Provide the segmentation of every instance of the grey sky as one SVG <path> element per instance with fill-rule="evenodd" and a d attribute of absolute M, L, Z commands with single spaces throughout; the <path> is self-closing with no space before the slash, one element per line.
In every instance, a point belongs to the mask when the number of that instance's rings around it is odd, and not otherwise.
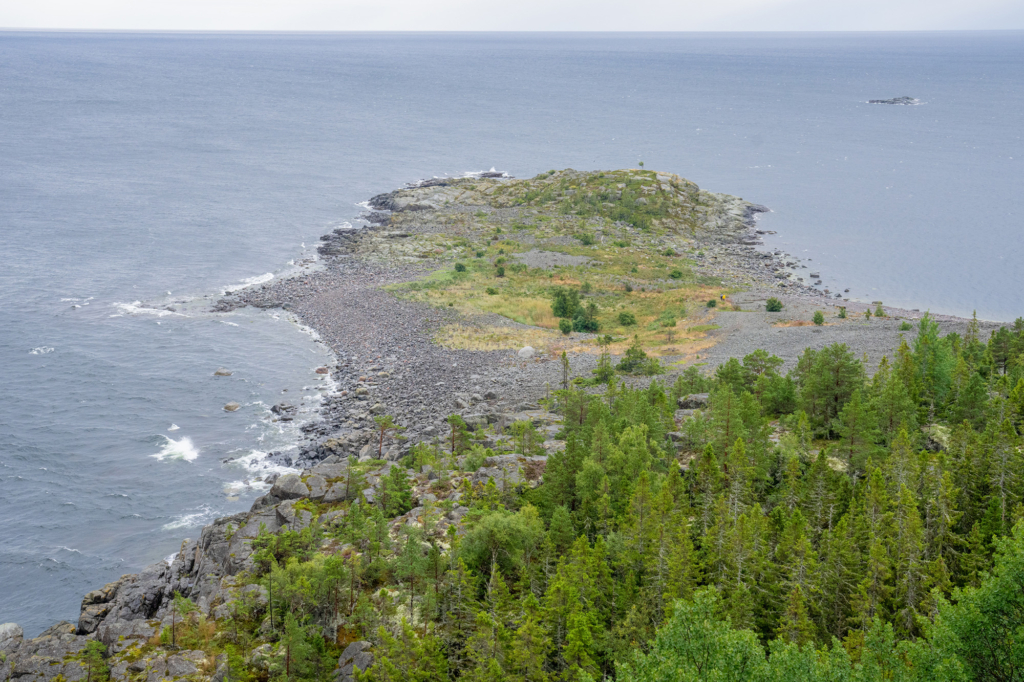
<path fill-rule="evenodd" d="M 837 30 L 919 30 L 1024 29 L 1024 0 L 507 0 L 227 0 L 0 0 L 0 28 L 27 28 L 190 30 L 320 30 L 341 31 L 364 30 L 425 30 L 444 31 L 501 30 L 566 31 Z"/>

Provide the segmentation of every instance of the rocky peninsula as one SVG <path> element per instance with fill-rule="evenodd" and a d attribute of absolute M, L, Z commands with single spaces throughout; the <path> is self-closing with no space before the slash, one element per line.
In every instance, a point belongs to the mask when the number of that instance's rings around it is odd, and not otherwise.
<path fill-rule="evenodd" d="M 172 558 L 85 594 L 77 622 L 61 622 L 31 640 L 14 624 L 0 625 L 0 680 L 72 682 L 91 678 L 95 666 L 107 666 L 111 680 L 140 682 L 183 679 L 224 682 L 239 664 L 265 679 L 286 661 L 273 624 L 261 625 L 240 663 L 223 652 L 239 614 L 264 619 L 269 594 L 250 580 L 259 559 L 252 543 L 259 536 L 333 528 L 362 505 L 379 505 L 392 476 L 408 481 L 411 509 L 388 519 L 386 531 L 396 538 L 405 525 L 421 527 L 424 539 L 444 552 L 470 509 L 460 503 L 466 490 L 490 485 L 498 494 L 540 486 L 548 455 L 564 450 L 562 415 L 549 411 L 551 393 L 576 377 L 589 378 L 605 352 L 618 360 L 636 343 L 665 370 L 658 380 L 669 385 L 689 367 L 708 372 L 723 361 L 764 347 L 792 368 L 800 351 L 842 342 L 868 357 L 869 366 L 895 351 L 910 321 L 921 313 L 853 303 L 817 285 L 809 267 L 785 253 L 762 251 L 757 218 L 767 207 L 704 190 L 677 175 L 636 169 L 602 172 L 552 171 L 524 181 L 497 176 L 430 180 L 373 197 L 362 229 L 339 229 L 320 238 L 321 267 L 288 279 L 236 292 L 216 303 L 216 312 L 243 306 L 287 309 L 319 334 L 334 352 L 335 363 L 327 368 L 339 389 L 325 400 L 320 417 L 301 426 L 308 439 L 296 455 L 272 453 L 271 457 L 297 471 L 268 481 L 273 487 L 248 512 L 216 520 Z M 347 682 L 374 660 L 372 645 L 347 631 L 335 603 L 337 667 L 323 675 Z M 575 290 L 599 331 L 564 333 L 552 309 L 552 289 Z M 439 467 L 411 462 L 416 446 L 441 450 L 453 438 L 471 438 L 493 454 L 479 461 L 454 456 Z M 316 551 L 345 561 L 367 549 L 334 541 L 327 534 Z M 202 625 L 184 646 L 166 639 L 180 617 Z M 681 421 L 702 404 L 701 396 L 690 396 L 678 416 Z M 943 330 L 964 330 L 969 320 L 941 318 Z M 275 419 L 292 419 L 293 406 L 275 405 Z M 623 376 L 626 386 L 645 386 L 651 377 Z M 367 596 L 375 608 L 385 609 L 386 593 Z M 768 298 L 779 298 L 781 311 L 765 312 Z M 91 655 L 93 641 L 103 644 L 103 662 Z M 175 595 L 191 603 L 193 610 L 176 608 Z M 814 312 L 823 312 L 823 324 L 811 323 Z"/>

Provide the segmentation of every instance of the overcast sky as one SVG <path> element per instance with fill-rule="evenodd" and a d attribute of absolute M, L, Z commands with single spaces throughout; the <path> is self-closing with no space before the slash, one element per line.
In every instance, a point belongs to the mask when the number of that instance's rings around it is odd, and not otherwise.
<path fill-rule="evenodd" d="M 189 30 L 453 31 L 502 30 L 562 31 L 897 30 L 1024 29 L 1024 0 L 0 0 L 0 28 L 27 28 Z"/>

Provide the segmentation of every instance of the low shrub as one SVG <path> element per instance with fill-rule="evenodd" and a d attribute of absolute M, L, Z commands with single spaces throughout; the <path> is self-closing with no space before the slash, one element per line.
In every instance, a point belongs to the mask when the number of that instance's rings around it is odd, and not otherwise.
<path fill-rule="evenodd" d="M 456 263 L 454 267 L 455 272 L 462 273 L 467 271 L 466 265 L 462 263 Z"/>
<path fill-rule="evenodd" d="M 631 312 L 624 312 L 619 313 L 618 317 L 618 321 L 620 325 L 625 326 L 632 326 L 638 324 L 635 315 Z"/>
<path fill-rule="evenodd" d="M 573 328 L 573 322 L 566 318 L 559 318 L 559 329 L 563 335 L 568 335 L 572 332 Z"/>
<path fill-rule="evenodd" d="M 711 299 L 707 301 L 706 306 L 708 308 L 715 308 L 717 305 L 717 300 L 715 299 Z"/>
<path fill-rule="evenodd" d="M 820 311 L 815 311 L 814 316 L 813 314 L 812 320 L 815 325 L 820 326 L 824 324 L 825 319 L 823 313 Z"/>
<path fill-rule="evenodd" d="M 765 308 L 767 312 L 779 312 L 783 309 L 783 305 L 780 299 L 774 297 L 770 297 L 766 302 Z"/>
<path fill-rule="evenodd" d="M 505 276 L 505 270 L 504 266 L 499 265 L 496 269 L 496 277 L 500 278 Z"/>
<path fill-rule="evenodd" d="M 485 291 L 487 295 L 492 295 L 490 296 L 496 295 L 499 293 L 498 289 L 494 287 L 487 287 Z"/>
<path fill-rule="evenodd" d="M 670 278 L 677 280 L 683 278 L 683 272 L 678 269 L 673 269 L 669 274 Z"/>
<path fill-rule="evenodd" d="M 910 331 L 913 329 L 913 325 L 906 321 L 902 321 L 899 327 L 899 331 Z"/>

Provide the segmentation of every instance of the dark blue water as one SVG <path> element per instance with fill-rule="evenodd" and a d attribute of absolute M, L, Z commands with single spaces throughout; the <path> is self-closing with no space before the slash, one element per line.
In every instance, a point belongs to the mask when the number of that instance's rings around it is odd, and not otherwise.
<path fill-rule="evenodd" d="M 779 232 L 768 244 L 814 260 L 829 285 L 866 300 L 1006 320 L 1020 315 L 1024 89 L 1024 33 L 814 35 L 168 35 L 0 33 L 0 451 L 0 622 L 17 621 L 33 634 L 61 618 L 76 619 L 82 593 L 172 552 L 210 518 L 246 508 L 259 490 L 250 467 L 221 460 L 241 456 L 258 470 L 260 452 L 294 445 L 297 433 L 267 421 L 267 406 L 286 398 L 313 408 L 323 384 L 312 371 L 328 360 L 325 351 L 285 315 L 243 311 L 220 317 L 203 312 L 212 295 L 252 278 L 289 271 L 323 232 L 359 215 L 358 201 L 416 178 L 496 167 L 522 177 L 552 168 L 645 167 L 679 173 L 712 190 L 733 193 L 773 208 L 762 224 Z M 866 99 L 917 96 L 919 106 L 867 105 Z M 221 410 L 230 399 L 244 404 L 236 414 Z M 218 366 L 233 370 L 231 378 L 212 377 Z"/>

